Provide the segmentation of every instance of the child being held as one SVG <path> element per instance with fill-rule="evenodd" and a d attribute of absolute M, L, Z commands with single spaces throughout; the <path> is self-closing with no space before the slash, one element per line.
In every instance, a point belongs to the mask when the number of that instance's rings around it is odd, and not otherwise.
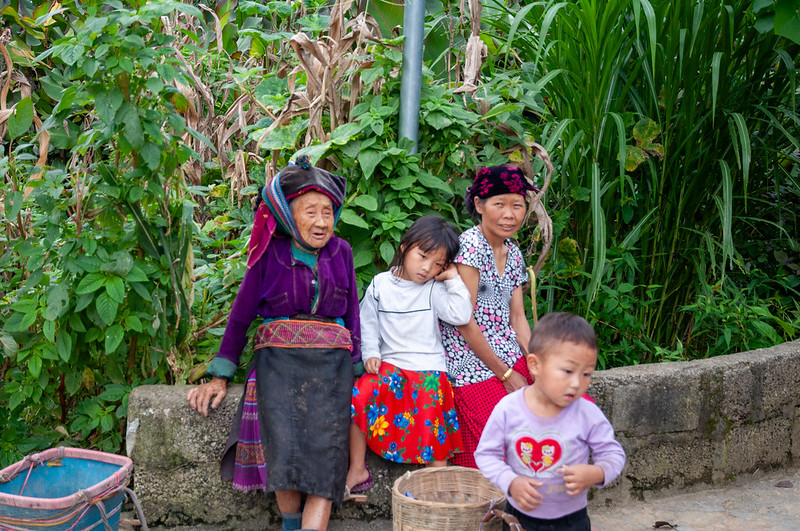
<path fill-rule="evenodd" d="M 360 305 L 362 356 L 366 373 L 357 382 L 353 390 L 350 437 L 350 465 L 346 483 L 350 492 L 362 492 L 372 485 L 365 459 L 367 445 L 386 460 L 403 463 L 418 463 L 441 467 L 462 445 L 451 387 L 446 370 L 445 354 L 441 339 L 439 319 L 454 325 L 467 324 L 473 314 L 469 292 L 452 262 L 459 249 L 459 234 L 453 226 L 437 216 L 426 216 L 417 220 L 402 238 L 390 271 L 378 274 L 369 285 Z"/>
<path fill-rule="evenodd" d="M 503 398 L 494 409 L 486 425 L 475 454 L 476 461 L 482 473 L 508 496 L 506 511 L 516 517 L 526 531 L 548 529 L 591 530 L 587 510 L 587 491 L 590 487 L 607 485 L 619 475 L 625 463 L 625 452 L 615 438 L 612 426 L 600 409 L 594 404 L 581 398 L 587 390 L 597 361 L 598 347 L 594 330 L 586 320 L 573 314 L 560 312 L 545 315 L 534 328 L 530 342 L 527 364 L 534 383 Z"/>

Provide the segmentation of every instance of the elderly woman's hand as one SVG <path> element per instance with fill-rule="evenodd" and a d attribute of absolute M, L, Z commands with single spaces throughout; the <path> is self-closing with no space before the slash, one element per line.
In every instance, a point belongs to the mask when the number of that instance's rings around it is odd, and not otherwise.
<path fill-rule="evenodd" d="M 212 409 L 216 409 L 225 397 L 227 393 L 227 379 L 218 377 L 213 377 L 211 381 L 202 384 L 189 390 L 187 396 L 190 406 L 204 416 L 208 416 L 209 403 Z"/>

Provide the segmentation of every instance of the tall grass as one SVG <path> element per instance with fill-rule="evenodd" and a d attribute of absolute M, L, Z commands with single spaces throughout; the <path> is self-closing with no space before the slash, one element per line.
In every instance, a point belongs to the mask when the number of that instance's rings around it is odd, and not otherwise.
<path fill-rule="evenodd" d="M 798 261 L 797 210 L 789 205 L 798 198 L 798 167 L 800 132 L 796 110 L 799 45 L 770 31 L 757 31 L 751 2 L 676 0 L 578 0 L 571 2 L 537 2 L 517 11 L 495 2 L 484 9 L 484 21 L 491 33 L 519 56 L 521 72 L 532 72 L 534 80 L 552 76 L 540 92 L 548 103 L 537 132 L 560 166 L 549 199 L 550 207 L 570 213 L 559 236 L 573 238 L 584 259 L 576 277 L 551 276 L 548 306 L 575 309 L 601 322 L 620 313 L 607 311 L 607 297 L 633 284 L 632 297 L 653 303 L 635 305 L 629 310 L 639 343 L 655 352 L 657 346 L 707 355 L 708 340 L 692 342 L 698 300 L 729 293 L 719 287 L 753 275 L 753 261 L 759 258 L 747 244 L 755 237 L 782 252 L 783 262 L 760 263 L 765 277 L 784 275 L 776 290 L 795 294 L 796 270 L 784 267 Z M 789 338 L 798 335 L 798 305 L 787 303 L 791 312 L 781 320 L 768 309 L 765 324 Z M 645 155 L 637 164 L 632 155 Z M 624 330 L 613 335 L 619 341 Z"/>

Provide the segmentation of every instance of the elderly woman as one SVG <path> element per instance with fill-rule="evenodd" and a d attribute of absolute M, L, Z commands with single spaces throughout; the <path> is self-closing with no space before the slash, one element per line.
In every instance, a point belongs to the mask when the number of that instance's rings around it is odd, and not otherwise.
<path fill-rule="evenodd" d="M 219 352 L 208 368 L 213 380 L 190 390 L 187 396 L 190 405 L 203 415 L 220 404 L 226 393 L 227 382 L 235 374 L 250 324 L 257 318 L 263 320 L 256 334 L 254 360 L 222 463 L 222 476 L 244 491 L 260 488 L 275 493 L 283 519 L 283 530 L 309 529 L 326 530 L 332 502 L 342 503 L 348 464 L 348 436 L 354 365 L 360 362 L 359 304 L 351 249 L 346 242 L 332 235 L 346 193 L 346 179 L 310 165 L 306 159 L 284 169 L 264 188 L 251 235 L 247 271 L 234 301 Z M 303 494 L 307 497 L 300 513 Z"/>

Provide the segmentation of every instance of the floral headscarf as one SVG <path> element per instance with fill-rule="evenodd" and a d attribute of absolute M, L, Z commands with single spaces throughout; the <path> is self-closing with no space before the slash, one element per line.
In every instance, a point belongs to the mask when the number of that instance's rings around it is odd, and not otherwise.
<path fill-rule="evenodd" d="M 482 168 L 478 171 L 472 185 L 466 190 L 465 202 L 467 210 L 471 215 L 475 216 L 474 203 L 474 198 L 486 199 L 493 196 L 512 193 L 526 196 L 529 191 L 539 191 L 527 179 L 520 168 L 512 166 L 497 165 Z"/>

